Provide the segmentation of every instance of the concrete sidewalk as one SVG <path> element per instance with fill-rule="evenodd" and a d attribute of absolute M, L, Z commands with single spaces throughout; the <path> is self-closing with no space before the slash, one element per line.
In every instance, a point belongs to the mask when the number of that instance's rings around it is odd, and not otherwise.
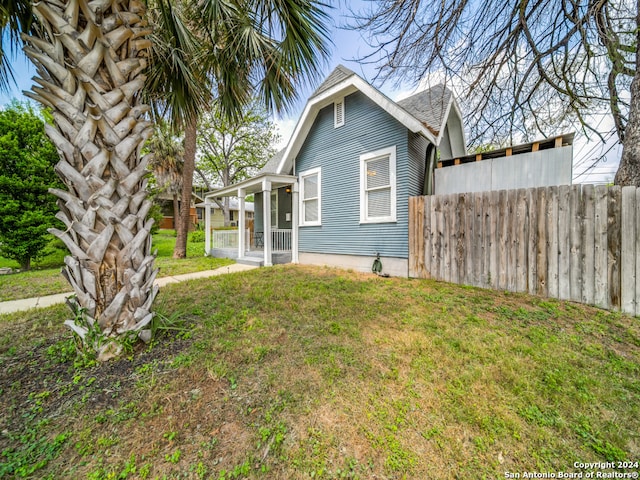
<path fill-rule="evenodd" d="M 3 302 L 0 302 L 0 314 L 4 314 L 27 310 L 34 308 L 41 308 L 50 306 L 55 304 L 64 303 L 66 298 L 72 294 L 72 292 L 51 295 Z M 161 287 L 171 283 L 176 283 L 188 280 L 197 279 L 255 269 L 257 267 L 250 265 L 236 264 L 232 264 L 212 270 L 196 272 L 179 275 L 163 277 L 156 279 L 155 284 Z"/>

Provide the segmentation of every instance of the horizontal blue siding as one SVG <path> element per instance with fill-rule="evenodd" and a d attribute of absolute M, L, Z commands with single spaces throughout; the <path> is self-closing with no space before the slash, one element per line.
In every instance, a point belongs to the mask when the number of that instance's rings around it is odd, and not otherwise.
<path fill-rule="evenodd" d="M 424 183 L 426 163 L 426 152 L 430 142 L 425 138 L 420 135 L 408 131 L 408 143 L 409 161 L 408 166 L 409 170 L 408 191 L 408 196 L 418 196 L 423 194 Z"/>
<path fill-rule="evenodd" d="M 320 111 L 296 160 L 296 173 L 317 167 L 321 167 L 322 225 L 315 227 L 299 227 L 300 252 L 360 255 L 381 255 L 408 259 L 408 197 L 421 194 L 424 166 L 424 151 L 421 160 L 417 159 L 423 144 L 418 144 L 405 127 L 359 91 L 345 98 L 345 125 L 334 129 L 333 104 Z M 391 146 L 396 146 L 397 218 L 396 223 L 360 224 L 360 155 Z M 408 149 L 411 143 L 412 149 L 411 156 Z"/>

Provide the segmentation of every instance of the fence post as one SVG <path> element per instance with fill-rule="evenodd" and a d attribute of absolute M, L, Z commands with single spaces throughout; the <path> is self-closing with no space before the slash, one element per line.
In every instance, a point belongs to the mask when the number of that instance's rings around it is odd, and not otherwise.
<path fill-rule="evenodd" d="M 538 228 L 538 213 L 537 204 L 542 188 L 531 188 L 526 191 L 526 195 L 528 216 L 528 236 L 526 240 L 527 254 L 527 276 L 526 280 L 527 284 L 527 290 L 529 294 L 537 294 L 537 260 Z"/>
<path fill-rule="evenodd" d="M 608 263 L 608 190 L 606 186 L 595 186 L 594 225 L 595 232 L 594 245 L 594 272 L 595 304 L 602 308 L 609 308 Z"/>
<path fill-rule="evenodd" d="M 548 246 L 549 242 L 547 226 L 547 188 L 540 188 L 538 191 L 537 214 L 537 222 L 536 262 L 536 287 L 534 293 L 544 296 L 548 296 Z"/>
<path fill-rule="evenodd" d="M 635 291 L 635 311 L 634 315 L 640 316 L 640 236 L 637 231 L 640 227 L 640 188 L 636 188 L 635 194 L 636 200 L 635 204 L 636 230 L 633 236 L 635 239 L 635 253 L 636 257 L 635 268 L 635 276 L 636 280 Z"/>
<path fill-rule="evenodd" d="M 422 231 L 422 235 L 424 235 L 424 248 L 419 253 L 423 258 L 423 263 L 420 267 L 422 270 L 424 278 L 433 278 L 433 272 L 431 269 L 431 262 L 433 243 L 432 245 L 433 231 L 433 226 L 431 223 L 431 218 L 432 202 L 433 196 L 423 197 L 423 208 L 422 215 L 424 224 Z"/>
<path fill-rule="evenodd" d="M 621 198 L 621 256 L 620 260 L 621 270 L 621 310 L 625 313 L 635 315 L 636 305 L 635 293 L 636 291 L 636 256 L 637 252 L 635 251 L 637 231 L 636 222 L 635 187 L 631 186 L 622 187 Z"/>
<path fill-rule="evenodd" d="M 409 276 L 416 278 L 427 278 L 425 264 L 426 260 L 425 253 L 426 234 L 425 227 L 425 197 L 412 197 L 410 200 L 410 216 L 411 220 L 410 229 L 410 269 Z"/>
<path fill-rule="evenodd" d="M 490 223 L 490 237 L 489 270 L 490 278 L 489 287 L 495 289 L 499 288 L 499 260 L 500 240 L 498 235 L 499 205 L 499 191 L 492 191 L 490 194 L 490 202 L 488 219 Z"/>
<path fill-rule="evenodd" d="M 621 254 L 621 187 L 617 186 L 613 186 L 608 188 L 608 219 L 607 223 L 608 227 L 607 232 L 608 242 L 608 273 L 609 295 L 609 308 L 620 309 L 621 305 L 621 297 L 620 293 L 621 281 L 621 270 L 620 266 Z"/>
<path fill-rule="evenodd" d="M 526 189 L 518 189 L 516 195 L 516 230 L 517 234 L 515 238 L 516 248 L 516 268 L 515 291 L 520 292 L 527 292 L 527 274 L 526 270 L 528 263 L 527 255 L 528 249 L 526 244 L 528 240 L 529 228 L 529 220 L 527 211 L 526 194 Z"/>
<path fill-rule="evenodd" d="M 581 302 L 589 304 L 596 304 L 595 293 L 595 220 L 595 189 L 593 185 L 583 185 L 582 189 L 583 193 L 584 213 L 584 227 L 582 231 L 582 256 L 581 260 L 582 270 L 582 293 Z"/>
<path fill-rule="evenodd" d="M 571 187 L 570 200 L 570 218 L 571 220 L 569 232 L 570 258 L 569 257 L 570 269 L 569 288 L 571 301 L 580 302 L 582 298 L 582 288 L 583 284 L 582 269 L 583 265 L 582 252 L 583 243 L 582 240 L 583 235 L 582 230 L 584 227 L 584 215 L 581 194 L 581 185 Z"/>

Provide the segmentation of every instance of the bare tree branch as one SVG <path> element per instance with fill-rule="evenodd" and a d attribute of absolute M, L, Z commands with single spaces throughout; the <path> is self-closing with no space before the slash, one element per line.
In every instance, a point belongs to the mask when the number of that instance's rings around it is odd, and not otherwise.
<path fill-rule="evenodd" d="M 628 97 L 631 81 L 636 72 L 635 59 L 637 40 L 636 3 L 632 0 L 489 0 L 482 2 L 463 0 L 443 0 L 436 2 L 421 0 L 381 0 L 373 3 L 369 12 L 354 12 L 354 27 L 367 35 L 372 51 L 360 60 L 377 65 L 374 81 L 421 82 L 431 77 L 446 81 L 456 92 L 469 119 L 469 138 L 480 143 L 502 143 L 507 137 L 522 140 L 529 136 L 549 135 L 574 125 L 586 132 L 598 133 L 595 114 L 609 113 L 613 116 L 619 138 L 623 141 L 629 104 Z M 549 110 L 549 101 L 555 108 Z M 542 118 L 546 111 L 549 118 Z"/>

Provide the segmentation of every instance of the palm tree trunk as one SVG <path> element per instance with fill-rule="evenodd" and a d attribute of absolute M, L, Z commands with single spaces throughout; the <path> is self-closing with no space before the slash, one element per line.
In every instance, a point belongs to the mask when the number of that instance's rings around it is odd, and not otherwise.
<path fill-rule="evenodd" d="M 29 271 L 31 268 L 31 259 L 32 258 L 28 257 L 22 261 L 20 267 L 21 271 Z"/>
<path fill-rule="evenodd" d="M 39 38 L 24 35 L 26 53 L 37 67 L 38 79 L 29 96 L 51 109 L 55 124 L 46 126 L 47 133 L 57 147 L 61 158 L 55 169 L 68 190 L 51 189 L 51 193 L 58 197 L 59 212 L 57 216 L 67 225 L 64 231 L 53 229 L 49 230 L 65 243 L 71 254 L 65 258 L 63 273 L 74 289 L 75 298 L 68 301 L 75 319 L 65 322 L 91 348 L 95 348 L 101 361 L 117 355 L 121 350 L 119 339 L 133 332 L 146 341 L 150 338 L 151 306 L 156 295 L 154 257 L 150 253 L 152 220 L 146 218 L 152 203 L 146 198 L 146 175 L 149 156 L 141 156 L 142 146 L 152 133 L 151 123 L 144 119 L 149 108 L 138 101 L 146 78 L 140 73 L 145 69 L 149 41 L 144 38 L 150 32 L 144 19 L 144 4 L 138 0 L 102 0 L 98 2 L 41 0 L 32 5 L 41 25 Z"/>
<path fill-rule="evenodd" d="M 187 237 L 191 221 L 190 214 L 193 177 L 195 166 L 196 143 L 197 137 L 197 118 L 188 119 L 185 129 L 183 174 L 182 201 L 180 211 L 179 226 L 173 258 L 186 258 L 186 247 Z"/>

